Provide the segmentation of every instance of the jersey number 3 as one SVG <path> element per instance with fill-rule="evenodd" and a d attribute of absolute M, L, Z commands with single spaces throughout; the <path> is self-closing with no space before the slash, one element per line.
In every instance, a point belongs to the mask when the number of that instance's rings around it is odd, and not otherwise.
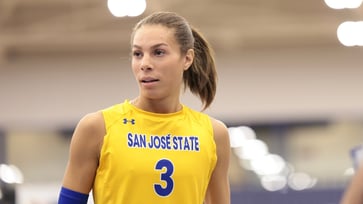
<path fill-rule="evenodd" d="M 173 190 L 174 186 L 174 182 L 171 176 L 173 175 L 174 169 L 173 163 L 169 160 L 165 159 L 160 159 L 156 164 L 155 168 L 156 170 L 161 172 L 160 175 L 160 180 L 163 181 L 159 184 L 154 184 L 154 189 L 157 194 L 162 197 L 169 196 Z M 166 169 L 163 171 L 164 167 Z"/>

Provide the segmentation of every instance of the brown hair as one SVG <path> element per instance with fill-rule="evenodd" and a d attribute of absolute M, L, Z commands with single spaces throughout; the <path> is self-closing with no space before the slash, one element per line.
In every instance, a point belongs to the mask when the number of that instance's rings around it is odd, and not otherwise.
<path fill-rule="evenodd" d="M 217 75 L 213 53 L 213 51 L 209 44 L 200 32 L 190 26 L 186 19 L 172 12 L 156 12 L 139 21 L 135 26 L 131 37 L 133 38 L 136 31 L 144 25 L 159 24 L 168 28 L 175 30 L 175 38 L 180 46 L 181 53 L 186 54 L 189 49 L 194 49 L 195 56 L 192 64 L 189 69 L 184 72 L 183 76 L 183 80 L 185 87 L 189 87 L 190 91 L 201 99 L 203 106 L 203 110 L 209 107 L 214 99 L 216 92 Z"/>

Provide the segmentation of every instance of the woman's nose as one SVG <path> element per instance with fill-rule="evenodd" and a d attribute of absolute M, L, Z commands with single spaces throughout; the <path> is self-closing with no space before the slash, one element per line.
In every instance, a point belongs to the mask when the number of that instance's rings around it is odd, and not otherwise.
<path fill-rule="evenodd" d="M 146 55 L 144 55 L 144 57 L 142 59 L 140 67 L 143 71 L 152 69 L 152 66 L 150 62 L 150 58 Z"/>

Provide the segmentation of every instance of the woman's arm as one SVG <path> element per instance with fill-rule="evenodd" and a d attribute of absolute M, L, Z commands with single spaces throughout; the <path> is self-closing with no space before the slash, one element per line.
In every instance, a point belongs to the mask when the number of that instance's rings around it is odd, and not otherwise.
<path fill-rule="evenodd" d="M 214 170 L 211 177 L 207 191 L 205 200 L 205 204 L 230 204 L 230 190 L 228 173 L 230 158 L 230 145 L 228 131 L 226 127 L 222 122 L 212 119 L 212 123 L 214 131 L 214 137 L 217 148 L 217 162 Z"/>
<path fill-rule="evenodd" d="M 344 194 L 343 195 L 341 202 L 341 204 L 362 204 L 363 202 L 363 165 L 361 165 L 361 166 L 353 177 Z"/>
<path fill-rule="evenodd" d="M 81 119 L 76 128 L 72 137 L 69 154 L 69 160 L 66 169 L 63 181 L 63 187 L 74 191 L 79 193 L 88 194 L 92 188 L 95 176 L 96 171 L 98 166 L 99 157 L 104 135 L 105 135 L 105 130 L 103 117 L 101 112 L 95 112 L 87 115 Z"/>

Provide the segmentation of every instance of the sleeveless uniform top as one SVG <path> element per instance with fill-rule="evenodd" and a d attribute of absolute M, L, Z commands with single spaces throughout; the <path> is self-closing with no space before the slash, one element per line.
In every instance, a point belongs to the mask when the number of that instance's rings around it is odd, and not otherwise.
<path fill-rule="evenodd" d="M 203 204 L 208 184 L 217 159 L 212 125 L 208 115 L 193 110 L 185 106 L 178 112 L 167 114 L 159 114 L 144 111 L 135 107 L 126 100 L 124 103 L 113 106 L 102 111 L 104 118 L 106 130 L 93 189 L 94 200 L 96 204 L 180 204 Z"/>

